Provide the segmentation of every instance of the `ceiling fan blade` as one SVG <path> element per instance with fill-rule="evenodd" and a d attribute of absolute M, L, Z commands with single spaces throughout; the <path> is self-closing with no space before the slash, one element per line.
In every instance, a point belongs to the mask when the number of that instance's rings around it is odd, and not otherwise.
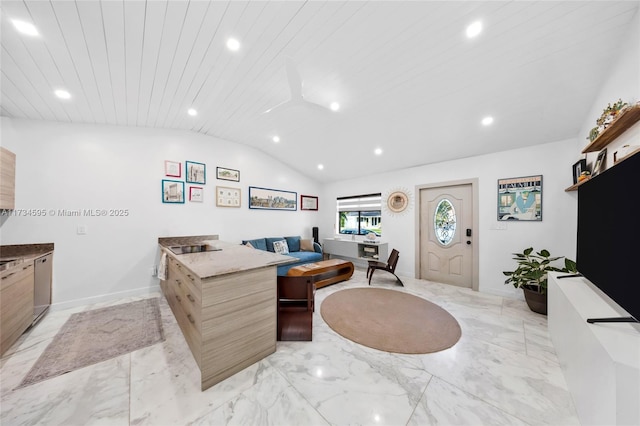
<path fill-rule="evenodd" d="M 281 110 L 286 109 L 292 106 L 301 104 L 302 102 L 298 101 L 288 100 L 287 101 L 281 102 L 281 103 L 262 112 L 261 114 L 267 114 L 275 112 Z"/>
<path fill-rule="evenodd" d="M 291 95 L 291 100 L 295 100 L 299 101 L 303 100 L 302 91 L 302 80 L 299 73 L 297 67 L 292 58 L 286 56 L 285 62 L 287 78 L 288 83 Z"/>
<path fill-rule="evenodd" d="M 327 107 L 323 105 L 315 103 L 310 101 L 305 100 L 303 101 L 306 106 L 315 110 L 321 110 L 324 112 L 331 111 L 330 108 Z"/>
<path fill-rule="evenodd" d="M 291 95 L 290 99 L 264 111 L 262 114 L 266 114 L 281 110 L 287 109 L 294 106 L 302 106 L 313 109 L 327 111 L 330 109 L 325 106 L 305 100 L 302 94 L 302 89 L 303 83 L 300 74 L 294 61 L 291 57 L 285 57 L 285 68 L 287 80 Z"/>

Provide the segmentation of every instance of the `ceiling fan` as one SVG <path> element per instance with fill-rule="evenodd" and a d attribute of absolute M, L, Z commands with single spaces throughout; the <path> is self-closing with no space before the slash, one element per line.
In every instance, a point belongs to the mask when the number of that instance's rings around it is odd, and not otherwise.
<path fill-rule="evenodd" d="M 292 58 L 288 57 L 285 60 L 285 67 L 290 94 L 290 99 L 266 110 L 261 114 L 267 114 L 272 113 L 275 111 L 287 109 L 296 106 L 302 106 L 324 111 L 331 111 L 331 109 L 325 106 L 306 100 L 302 94 L 303 82 L 296 66 Z"/>

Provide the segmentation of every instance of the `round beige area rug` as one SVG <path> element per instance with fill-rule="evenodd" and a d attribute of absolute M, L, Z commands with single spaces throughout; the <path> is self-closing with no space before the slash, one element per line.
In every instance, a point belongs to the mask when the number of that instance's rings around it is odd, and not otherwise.
<path fill-rule="evenodd" d="M 321 305 L 321 314 L 326 323 L 335 331 L 344 337 L 362 345 L 389 352 L 409 354 L 422 354 L 440 351 L 453 346 L 461 337 L 461 329 L 455 318 L 445 310 L 437 305 L 419 297 L 399 291 L 367 287 L 342 290 L 328 296 Z"/>

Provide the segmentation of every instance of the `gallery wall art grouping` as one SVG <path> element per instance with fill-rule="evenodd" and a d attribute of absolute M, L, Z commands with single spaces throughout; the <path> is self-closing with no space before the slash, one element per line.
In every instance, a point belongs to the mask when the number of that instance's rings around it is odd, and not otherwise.
<path fill-rule="evenodd" d="M 184 170 L 180 161 L 164 160 L 164 177 L 161 181 L 162 191 L 162 202 L 166 204 L 184 204 L 187 198 L 189 202 L 204 203 L 206 196 L 207 168 L 205 163 L 190 161 L 184 161 Z M 318 211 L 318 196 L 300 195 L 299 204 L 297 192 L 285 190 L 273 189 L 256 186 L 248 186 L 248 208 L 256 210 L 274 210 L 297 211 L 300 204 L 300 210 Z M 216 207 L 229 208 L 242 208 L 242 189 L 238 187 L 216 185 L 213 199 Z M 216 180 L 240 182 L 240 170 L 216 166 Z"/>

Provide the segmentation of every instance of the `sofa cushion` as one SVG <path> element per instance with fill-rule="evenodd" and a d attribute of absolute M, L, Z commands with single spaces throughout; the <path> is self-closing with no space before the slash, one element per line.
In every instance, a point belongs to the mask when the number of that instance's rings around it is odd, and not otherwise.
<path fill-rule="evenodd" d="M 287 275 L 289 268 L 309 263 L 317 262 L 323 260 L 323 254 L 316 252 L 310 252 L 301 251 L 297 252 L 291 252 L 287 255 L 299 259 L 299 261 L 291 264 L 279 265 L 277 268 L 277 275 L 282 276 Z"/>
<path fill-rule="evenodd" d="M 286 240 L 281 240 L 283 241 L 275 241 L 273 242 L 274 252 L 278 254 L 289 254 L 289 248 Z"/>
<path fill-rule="evenodd" d="M 282 237 L 272 237 L 270 238 L 266 238 L 266 250 L 270 251 L 275 253 L 274 246 L 273 248 L 273 243 L 276 241 L 287 241 Z"/>
<path fill-rule="evenodd" d="M 300 241 L 300 250 L 302 251 L 311 252 L 315 252 L 313 240 L 311 239 L 303 239 L 301 240 Z"/>
<path fill-rule="evenodd" d="M 301 236 L 290 236 L 288 237 L 284 237 L 287 242 L 288 247 L 290 252 L 296 252 L 301 250 L 300 247 Z"/>
<path fill-rule="evenodd" d="M 289 256 L 294 257 L 298 259 L 303 263 L 307 263 L 319 261 L 323 260 L 323 256 L 321 253 L 313 252 L 299 251 L 301 252 L 295 252 L 289 253 Z"/>
<path fill-rule="evenodd" d="M 244 240 L 243 239 L 242 244 L 246 244 L 247 242 L 251 243 L 251 244 L 254 248 L 266 251 L 267 249 L 266 239 L 264 238 L 260 238 L 258 239 L 248 240 Z"/>

